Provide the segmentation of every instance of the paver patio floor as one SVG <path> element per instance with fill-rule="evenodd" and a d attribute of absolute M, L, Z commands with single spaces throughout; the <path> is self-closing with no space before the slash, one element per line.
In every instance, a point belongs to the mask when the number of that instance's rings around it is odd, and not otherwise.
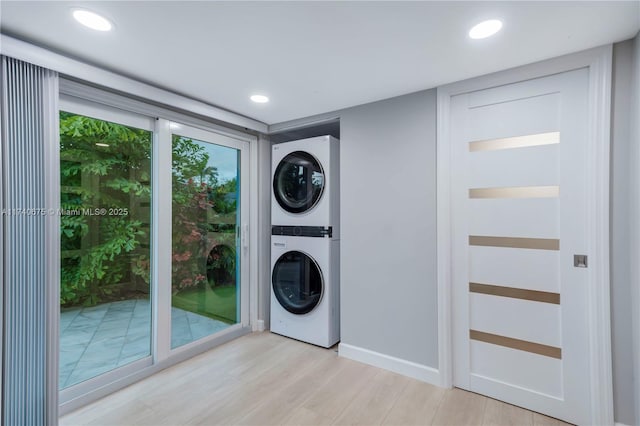
<path fill-rule="evenodd" d="M 60 319 L 60 358 L 59 385 L 61 389 L 86 380 L 149 355 L 151 343 L 151 307 L 148 299 L 136 299 L 107 303 L 91 307 L 62 309 Z M 171 316 L 172 330 L 171 343 L 172 349 L 222 330 L 230 326 L 229 324 L 177 308 L 172 308 Z"/>

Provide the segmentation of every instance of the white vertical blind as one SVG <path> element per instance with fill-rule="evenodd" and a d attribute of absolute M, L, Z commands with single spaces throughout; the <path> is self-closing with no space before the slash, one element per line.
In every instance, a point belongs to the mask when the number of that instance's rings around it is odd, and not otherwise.
<path fill-rule="evenodd" d="M 59 221 L 56 209 L 59 204 L 58 151 L 58 76 L 55 72 L 11 58 L 2 56 L 1 112 L 2 210 L 3 335 L 2 340 L 2 425 L 57 425 L 58 295 L 59 289 Z"/>

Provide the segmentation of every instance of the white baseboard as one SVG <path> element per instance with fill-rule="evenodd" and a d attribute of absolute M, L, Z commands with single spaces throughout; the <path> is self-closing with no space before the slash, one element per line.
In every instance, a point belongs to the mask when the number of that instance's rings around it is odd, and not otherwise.
<path fill-rule="evenodd" d="M 615 426 L 629 426 L 623 423 L 616 422 L 614 425 Z"/>
<path fill-rule="evenodd" d="M 339 356 L 374 366 L 438 386 L 440 386 L 440 374 L 438 370 L 434 368 L 402 359 L 343 343 L 340 343 L 338 349 Z"/>
<path fill-rule="evenodd" d="M 265 330 L 265 324 L 264 320 L 257 320 L 254 325 L 253 330 L 254 331 L 261 332 Z"/>

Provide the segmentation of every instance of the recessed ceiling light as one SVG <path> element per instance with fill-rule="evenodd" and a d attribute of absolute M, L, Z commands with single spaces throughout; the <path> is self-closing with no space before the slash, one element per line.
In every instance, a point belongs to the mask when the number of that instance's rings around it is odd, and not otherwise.
<path fill-rule="evenodd" d="M 251 101 L 255 102 L 256 103 L 265 103 L 269 102 L 269 98 L 267 96 L 261 95 L 256 95 L 253 95 L 250 97 Z"/>
<path fill-rule="evenodd" d="M 73 16 L 78 22 L 87 27 L 99 31 L 109 31 L 112 29 L 112 25 L 110 21 L 103 17 L 93 12 L 87 10 L 81 9 L 74 9 L 73 12 Z"/>
<path fill-rule="evenodd" d="M 484 21 L 474 26 L 469 32 L 469 37 L 473 39 L 481 39 L 486 38 L 495 34 L 502 28 L 502 21 L 493 19 L 495 20 L 490 20 Z"/>
<path fill-rule="evenodd" d="M 111 146 L 109 144 L 101 143 L 97 143 L 94 145 L 102 147 L 107 147 Z"/>

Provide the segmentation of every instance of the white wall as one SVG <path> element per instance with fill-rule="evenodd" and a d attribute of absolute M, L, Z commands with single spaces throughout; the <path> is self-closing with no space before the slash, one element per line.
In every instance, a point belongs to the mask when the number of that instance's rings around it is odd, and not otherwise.
<path fill-rule="evenodd" d="M 340 145 L 341 166 L 341 343 L 432 368 L 438 366 L 436 255 L 436 187 L 435 150 L 436 124 L 435 120 L 436 90 L 429 90 L 344 110 L 340 113 L 341 133 Z"/>
<path fill-rule="evenodd" d="M 614 385 L 614 410 L 616 422 L 628 425 L 636 425 L 634 403 L 635 399 L 633 367 L 634 361 L 633 341 L 632 304 L 631 255 L 630 250 L 632 238 L 629 229 L 631 223 L 630 198 L 631 167 L 630 156 L 632 148 L 631 130 L 632 114 L 630 109 L 633 99 L 632 85 L 633 41 L 615 44 L 614 49 L 612 90 L 611 153 L 611 252 L 611 292 L 612 350 Z"/>
<path fill-rule="evenodd" d="M 258 206 L 259 216 L 258 224 L 260 235 L 258 251 L 258 297 L 257 316 L 259 323 L 257 328 L 269 329 L 270 307 L 270 287 L 271 283 L 270 260 L 271 211 L 271 143 L 268 136 L 260 135 L 258 141 L 258 185 L 259 189 Z"/>

